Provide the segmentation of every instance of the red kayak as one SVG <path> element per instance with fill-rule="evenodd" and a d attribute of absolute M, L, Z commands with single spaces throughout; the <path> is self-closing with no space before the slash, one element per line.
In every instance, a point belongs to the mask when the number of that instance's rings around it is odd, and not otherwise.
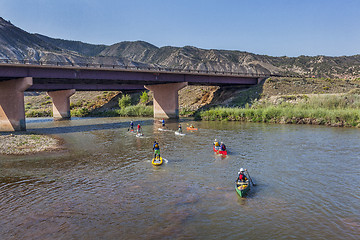
<path fill-rule="evenodd" d="M 223 151 L 219 150 L 216 149 L 214 145 L 213 147 L 213 151 L 217 153 L 218 154 L 227 155 L 227 150 Z"/>

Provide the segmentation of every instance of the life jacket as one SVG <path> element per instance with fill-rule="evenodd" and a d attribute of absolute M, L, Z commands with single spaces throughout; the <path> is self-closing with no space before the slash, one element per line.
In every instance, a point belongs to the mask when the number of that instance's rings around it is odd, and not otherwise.
<path fill-rule="evenodd" d="M 141 128 L 139 124 L 137 127 L 139 130 Z"/>
<path fill-rule="evenodd" d="M 215 146 L 218 147 L 219 147 L 219 142 L 215 142 Z"/>
<path fill-rule="evenodd" d="M 248 180 L 247 179 L 245 175 L 244 174 L 240 174 L 239 176 L 239 180 L 244 181 Z"/>
<path fill-rule="evenodd" d="M 222 145 L 221 146 L 221 150 L 224 151 L 226 150 L 226 148 L 224 144 Z"/>
<path fill-rule="evenodd" d="M 155 149 L 159 149 L 159 145 L 156 143 L 154 146 Z"/>

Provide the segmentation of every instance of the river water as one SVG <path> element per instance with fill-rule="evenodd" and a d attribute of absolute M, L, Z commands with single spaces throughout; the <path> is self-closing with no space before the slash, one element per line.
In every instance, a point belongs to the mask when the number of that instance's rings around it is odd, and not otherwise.
<path fill-rule="evenodd" d="M 281 125 L 229 122 L 193 122 L 187 119 L 182 119 L 182 126 L 193 123 L 200 130 L 193 132 L 184 131 L 187 136 L 176 136 L 173 131 L 159 131 L 160 123 L 144 118 L 134 119 L 136 124 L 141 122 L 145 136 L 141 139 L 127 131 L 129 118 L 81 118 L 68 121 L 55 122 L 50 119 L 27 119 L 28 131 L 53 134 L 65 140 L 68 151 L 26 156 L 0 156 L 0 239 L 246 239 L 360 239 L 360 129 L 353 129 L 298 125 Z M 240 167 L 247 168 L 255 185 L 246 198 L 241 198 L 235 193 L 234 182 Z M 161 154 L 166 163 L 158 167 L 151 166 L 153 140 L 160 142 Z M 229 153 L 227 157 L 216 156 L 212 150 L 212 143 L 215 138 L 226 143 Z M 178 122 L 166 123 L 169 129 L 175 130 Z"/>

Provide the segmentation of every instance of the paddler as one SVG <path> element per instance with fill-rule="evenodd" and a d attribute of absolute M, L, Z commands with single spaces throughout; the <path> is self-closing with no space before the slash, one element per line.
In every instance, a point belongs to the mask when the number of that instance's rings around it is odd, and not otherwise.
<path fill-rule="evenodd" d="M 227 150 L 226 149 L 226 147 L 224 143 L 222 141 L 220 145 L 220 150 L 223 151 Z"/>
<path fill-rule="evenodd" d="M 164 117 L 161 122 L 162 123 L 162 127 L 165 127 L 165 122 Z"/>
<path fill-rule="evenodd" d="M 137 127 L 137 133 L 141 133 L 142 130 L 140 124 L 138 124 Z"/>
<path fill-rule="evenodd" d="M 178 127 L 178 132 L 181 133 L 182 133 L 182 127 L 180 123 Z"/>
<path fill-rule="evenodd" d="M 132 120 L 130 123 L 130 130 L 132 130 L 133 132 L 134 128 L 134 124 Z"/>
<path fill-rule="evenodd" d="M 216 150 L 218 150 L 220 146 L 219 142 L 218 142 L 216 138 L 214 141 L 214 146 Z"/>
<path fill-rule="evenodd" d="M 240 182 L 244 182 L 248 180 L 246 176 L 245 175 L 244 171 L 246 171 L 246 168 L 245 170 L 242 168 L 240 168 L 240 171 L 238 173 L 239 175 L 236 181 Z"/>
<path fill-rule="evenodd" d="M 157 155 L 159 159 L 160 157 L 160 150 L 159 145 L 155 140 L 154 142 L 153 148 L 154 154 L 154 158 L 155 160 Z"/>

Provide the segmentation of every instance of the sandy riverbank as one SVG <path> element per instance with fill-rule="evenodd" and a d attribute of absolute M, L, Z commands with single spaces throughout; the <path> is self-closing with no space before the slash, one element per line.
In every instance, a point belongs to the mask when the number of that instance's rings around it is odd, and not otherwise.
<path fill-rule="evenodd" d="M 53 136 L 36 134 L 32 133 L 11 133 L 5 134 L 0 135 L 0 155 L 18 155 L 31 154 L 43 152 L 55 151 L 64 150 L 64 143 L 62 139 Z"/>

